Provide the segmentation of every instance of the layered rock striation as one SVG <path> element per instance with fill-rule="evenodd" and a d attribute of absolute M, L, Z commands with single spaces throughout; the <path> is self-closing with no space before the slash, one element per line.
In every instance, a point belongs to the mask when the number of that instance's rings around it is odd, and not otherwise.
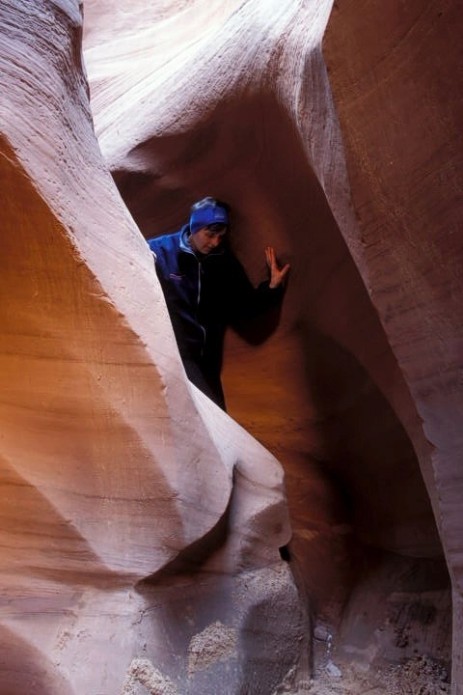
<path fill-rule="evenodd" d="M 278 551 L 290 538 L 281 467 L 268 451 L 188 383 L 183 371 L 150 252 L 120 196 L 100 152 L 89 107 L 88 88 L 81 58 L 82 8 L 75 2 L 4 2 L 0 10 L 2 103 L 1 184 L 5 202 L 1 262 L 1 462 L 2 515 L 0 552 L 2 600 L 0 654 L 2 693 L 63 693 L 195 692 L 214 693 L 225 676 L 231 693 L 259 684 L 267 691 L 275 689 L 300 659 L 295 647 L 305 631 L 293 578 Z M 273 643 L 272 660 L 266 653 Z"/>
<path fill-rule="evenodd" d="M 460 102 L 450 96 L 458 58 L 458 14 L 449 7 L 351 2 L 190 2 L 121 5 L 113 1 L 7 2 L 1 4 L 2 183 L 6 204 L 2 261 L 2 409 L 2 584 L 6 609 L 1 618 L 1 661 L 8 692 L 115 693 L 318 692 L 406 689 L 411 681 L 446 690 L 453 610 L 453 692 L 461 693 L 461 480 L 458 464 L 461 447 L 461 245 L 458 183 Z M 175 230 L 185 219 L 190 203 L 208 193 L 227 200 L 233 208 L 232 245 L 254 282 L 265 274 L 263 247 L 271 243 L 292 268 L 282 310 L 227 336 L 224 376 L 229 418 L 186 381 L 153 264 L 143 238 Z M 81 56 L 82 8 L 84 16 L 84 61 Z"/>
<path fill-rule="evenodd" d="M 440 629 L 448 619 L 448 581 L 442 560 L 444 551 L 455 584 L 458 559 L 447 544 L 445 516 L 461 493 L 454 463 L 447 461 L 450 484 L 440 477 L 437 437 L 429 435 L 432 420 L 452 451 L 459 451 L 460 396 L 457 376 L 462 352 L 458 337 L 461 245 L 453 223 L 443 236 L 438 203 L 442 186 L 450 219 L 460 219 L 455 197 L 440 173 L 445 164 L 445 138 L 448 133 L 454 161 L 461 157 L 456 127 L 458 110 L 445 87 L 457 57 L 457 18 L 431 7 L 423 13 L 417 5 L 363 8 L 354 3 L 273 3 L 255 1 L 251 3 L 225 3 L 213 9 L 201 2 L 174 5 L 143 14 L 142 3 L 136 3 L 129 19 L 113 7 L 88 4 L 86 52 L 97 136 L 116 183 L 145 236 L 173 230 L 184 220 L 190 202 L 209 192 L 229 201 L 234 209 L 233 241 L 236 251 L 256 282 L 264 273 L 262 249 L 267 242 L 276 246 L 283 261 L 291 261 L 291 277 L 281 315 L 228 337 L 224 376 L 230 412 L 281 458 L 285 468 L 293 530 L 291 552 L 303 585 L 321 618 L 318 634 L 331 635 L 337 625 L 339 654 L 371 664 L 381 656 L 391 660 L 409 659 L 426 631 L 409 615 L 407 629 L 414 636 L 404 641 L 401 614 L 428 589 L 436 620 L 431 646 L 418 648 L 445 664 L 449 646 Z M 442 384 L 436 391 L 451 398 L 444 404 L 441 394 L 428 410 L 414 386 L 413 373 L 424 383 Z M 439 74 L 440 91 L 424 97 L 432 70 Z M 359 630 L 353 624 L 363 602 L 370 607 Z M 448 62 L 441 59 L 443 42 L 454 47 Z M 340 621 L 341 607 L 349 594 L 353 604 Z M 456 532 L 462 519 L 456 510 L 450 515 Z M 458 591 L 454 599 L 454 626 L 459 617 Z M 410 198 L 417 201 L 415 215 L 405 208 Z M 411 107 L 423 94 L 423 112 Z M 400 611 L 394 589 L 403 596 Z M 109 11 L 118 33 L 110 30 Z M 384 613 L 371 606 L 388 605 Z M 446 262 L 447 243 L 453 256 Z M 378 641 L 377 629 L 388 635 Z"/>

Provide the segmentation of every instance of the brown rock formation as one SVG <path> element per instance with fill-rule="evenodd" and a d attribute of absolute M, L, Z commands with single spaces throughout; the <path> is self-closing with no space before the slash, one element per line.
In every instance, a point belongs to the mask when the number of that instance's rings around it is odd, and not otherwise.
<path fill-rule="evenodd" d="M 421 423 L 411 434 L 431 499 L 453 585 L 453 692 L 463 692 L 462 630 L 463 602 L 462 539 L 463 535 L 461 450 L 463 444 L 461 371 L 463 362 L 462 311 L 462 280 L 463 248 L 461 232 L 462 214 L 462 151 L 461 124 L 463 114 L 460 34 L 463 22 L 461 10 L 455 3 L 392 3 L 385 15 L 383 4 L 347 1 L 335 6 L 324 46 L 346 149 L 346 157 L 359 231 L 347 230 L 353 254 L 367 286 L 412 397 Z M 427 452 L 421 444 L 424 438 L 428 443 Z M 368 41 L 360 39 L 368 31 Z"/>
<path fill-rule="evenodd" d="M 292 577 L 277 549 L 290 539 L 281 468 L 269 452 L 187 382 L 176 349 L 150 252 L 125 208 L 102 159 L 93 129 L 80 57 L 81 17 L 77 3 L 7 2 L 1 6 L 2 111 L 1 184 L 5 202 L 0 280 L 2 293 L 1 410 L 2 423 L 1 476 L 2 499 L 1 556 L 2 611 L 0 653 L 2 694 L 127 693 L 149 688 L 149 692 L 214 692 L 225 676 L 231 693 L 252 687 L 257 680 L 270 693 L 299 659 L 295 646 L 301 634 L 300 611 Z M 278 657 L 269 661 L 264 650 L 272 642 Z"/>
<path fill-rule="evenodd" d="M 118 41 L 107 29 L 109 23 L 96 3 L 89 6 L 88 65 L 97 130 L 104 154 L 126 202 L 146 235 L 170 230 L 180 223 L 189 202 L 209 191 L 229 200 L 236 211 L 234 243 L 253 278 L 262 274 L 261 248 L 269 241 L 292 263 L 291 280 L 278 329 L 265 344 L 258 344 L 267 327 L 259 325 L 248 337 L 229 335 L 225 380 L 230 412 L 284 461 L 293 523 L 292 555 L 296 557 L 312 600 L 332 619 L 333 596 L 344 597 L 347 579 L 364 587 L 363 599 L 389 596 L 391 609 L 382 616 L 371 610 L 362 629 L 367 645 L 375 643 L 375 629 L 395 620 L 393 589 L 406 590 L 405 607 L 427 586 L 439 604 L 446 592 L 445 573 L 437 580 L 436 562 L 441 552 L 427 495 L 432 498 L 436 517 L 441 518 L 434 476 L 433 452 L 409 378 L 378 302 L 351 201 L 342 141 L 320 48 L 331 3 L 289 3 L 276 7 L 264 1 L 228 6 L 230 13 L 209 10 L 201 3 L 172 9 L 161 16 L 145 17 L 144 31 L 137 35 L 136 53 L 129 35 L 141 16 L 139 9 L 128 20 L 117 15 Z M 329 28 L 328 55 L 351 33 L 351 22 L 366 16 L 351 3 L 342 11 L 335 7 Z M 367 552 L 366 574 L 377 577 L 375 588 L 350 575 L 346 558 L 359 552 L 359 543 L 392 552 L 393 556 Z M 353 59 L 345 67 L 341 51 L 330 59 L 330 70 L 344 88 L 342 96 L 346 102 L 352 92 L 342 70 L 355 80 L 355 46 L 349 46 Z M 415 656 L 400 637 L 388 636 L 366 658 L 380 654 L 394 659 Z M 413 28 L 416 16 L 397 17 L 391 7 L 388 22 L 409 38 L 402 51 L 415 54 Z M 382 266 L 383 258 L 371 244 L 375 275 L 395 285 L 397 278 Z M 344 652 L 362 651 L 347 618 L 343 625 Z M 428 653 L 445 660 L 446 642 L 438 637 Z M 456 321 L 452 306 L 446 308 L 449 349 Z M 417 257 L 408 257 L 402 273 L 415 275 Z M 387 194 L 366 188 L 370 200 L 387 201 Z M 420 300 L 410 284 L 409 310 Z M 364 42 L 364 62 L 369 63 L 368 47 L 380 44 Z M 441 259 L 434 271 L 445 275 L 447 267 Z M 415 228 L 418 240 L 427 236 L 421 224 Z M 439 149 L 438 137 L 429 139 L 428 148 Z M 399 556 L 413 558 L 407 570 Z M 132 103 L 126 93 L 136 91 L 139 98 Z M 373 121 L 380 132 L 382 120 L 378 116 Z M 419 574 L 415 587 L 407 577 Z M 367 30 L 352 32 L 363 40 Z M 415 325 L 424 321 L 416 311 Z M 417 354 L 415 370 L 423 366 Z M 383 245 L 393 237 L 385 233 Z M 414 631 L 411 617 L 407 629 Z"/>
<path fill-rule="evenodd" d="M 85 54 L 97 140 L 92 129 L 80 56 L 80 19 L 76 2 L 7 2 L 2 3 L 2 189 L 8 202 L 1 279 L 3 292 L 1 378 L 4 397 L 1 480 L 5 493 L 2 568 L 8 610 L 1 622 L 7 692 L 49 692 L 159 693 L 273 693 L 285 679 L 290 692 L 303 692 L 310 647 L 316 678 L 310 691 L 357 693 L 368 686 L 389 694 L 420 680 L 432 689 L 449 657 L 450 601 L 447 564 L 453 585 L 454 643 L 453 693 L 461 693 L 460 484 L 456 453 L 461 450 L 460 342 L 461 242 L 457 235 L 456 164 L 460 157 L 457 110 L 445 87 L 457 55 L 457 17 L 434 8 L 356 3 L 307 2 L 159 3 L 85 1 Z M 212 193 L 231 202 L 234 212 L 233 244 L 254 280 L 264 273 L 263 246 L 271 242 L 292 268 L 282 312 L 227 338 L 224 379 L 230 414 L 272 451 L 284 465 L 292 526 L 291 565 L 299 586 L 299 605 L 286 564 L 279 563 L 276 550 L 289 538 L 280 467 L 270 454 L 186 382 L 149 253 L 136 226 L 147 236 L 175 229 L 192 200 Z M 441 81 L 430 77 L 444 43 L 451 55 L 439 64 Z M 315 619 L 313 635 L 304 622 L 306 601 Z M 107 171 L 108 167 L 132 216 L 128 214 Z"/>

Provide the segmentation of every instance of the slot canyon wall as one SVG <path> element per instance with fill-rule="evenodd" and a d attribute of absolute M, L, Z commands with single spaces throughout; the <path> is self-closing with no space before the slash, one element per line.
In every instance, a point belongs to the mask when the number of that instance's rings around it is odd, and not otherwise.
<path fill-rule="evenodd" d="M 391 695 L 421 684 L 428 695 L 450 691 L 445 675 L 452 661 L 452 694 L 462 694 L 462 399 L 461 89 L 459 83 L 461 13 L 453 3 L 381 2 L 244 0 L 117 3 L 113 0 L 5 0 L 0 7 L 1 175 L 4 209 L 1 264 L 1 566 L 0 693 L 198 694 L 357 693 L 368 688 Z M 228 416 L 186 381 L 150 255 L 143 238 L 177 229 L 192 202 L 208 193 L 224 199 L 233 207 L 233 246 L 255 283 L 265 274 L 263 247 L 271 242 L 292 269 L 281 311 L 227 336 L 224 371 Z"/>

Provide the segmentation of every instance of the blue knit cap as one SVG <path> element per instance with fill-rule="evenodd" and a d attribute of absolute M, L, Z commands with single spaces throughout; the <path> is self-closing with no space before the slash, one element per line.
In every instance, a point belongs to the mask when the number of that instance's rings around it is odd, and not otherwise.
<path fill-rule="evenodd" d="M 221 224 L 228 227 L 229 221 L 228 213 L 226 209 L 215 202 L 210 201 L 203 205 L 192 212 L 189 220 L 190 230 L 192 234 L 209 225 L 216 224 Z"/>

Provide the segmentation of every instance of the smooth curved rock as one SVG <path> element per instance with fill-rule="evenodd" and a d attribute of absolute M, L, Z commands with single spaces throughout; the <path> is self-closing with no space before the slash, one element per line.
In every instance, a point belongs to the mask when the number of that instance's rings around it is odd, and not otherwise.
<path fill-rule="evenodd" d="M 441 539 L 445 534 L 440 491 L 436 488 L 434 455 L 423 413 L 402 360 L 402 353 L 376 290 L 383 278 L 393 287 L 400 275 L 383 266 L 377 243 L 370 245 L 372 265 L 363 248 L 362 199 L 352 198 L 344 154 L 344 144 L 329 80 L 320 48 L 333 3 L 275 3 L 259 0 L 211 8 L 202 2 L 173 5 L 142 23 L 142 2 L 125 18 L 113 7 L 89 3 L 86 51 L 96 129 L 102 150 L 125 201 L 146 237 L 171 230 L 182 222 L 189 203 L 208 192 L 230 201 L 235 212 L 233 241 L 253 280 L 263 273 L 262 248 L 272 242 L 293 268 L 280 322 L 265 344 L 260 341 L 272 326 L 260 325 L 244 336 L 228 336 L 224 379 L 230 412 L 284 461 L 293 523 L 292 555 L 297 559 L 301 580 L 333 631 L 333 602 L 341 606 L 353 585 L 363 586 L 362 563 L 379 566 L 377 593 L 383 597 L 389 572 L 412 590 L 401 569 L 400 556 L 392 569 L 390 552 L 410 558 L 410 572 L 429 573 L 423 584 L 438 590 L 434 598 L 444 624 L 448 601 L 448 581 L 441 565 L 442 547 L 434 524 L 437 518 Z M 355 79 L 356 64 L 344 66 L 343 54 L 331 55 L 328 47 L 350 36 L 351 17 L 365 24 L 353 34 L 367 51 L 382 45 L 367 42 L 369 15 L 350 2 L 342 11 L 335 2 L 323 51 L 328 51 L 330 72 L 343 87 L 343 70 Z M 393 611 L 385 616 L 371 615 L 365 630 L 373 641 L 376 630 L 393 618 Z M 391 36 L 406 25 L 392 7 L 386 14 Z M 409 254 L 402 273 L 414 278 L 417 259 Z M 450 345 L 456 327 L 452 309 L 448 315 L 446 344 Z M 415 34 L 410 31 L 400 47 L 413 55 Z M 370 201 L 387 201 L 387 192 L 367 189 Z M 446 640 L 433 647 L 435 658 L 446 658 Z M 387 109 L 384 102 L 374 121 L 379 133 Z M 419 300 L 416 284 L 410 287 L 410 312 Z M 394 645 L 378 650 L 387 658 L 397 658 Z M 399 313 L 396 334 L 407 331 L 405 317 Z M 434 274 L 447 272 L 442 252 Z M 355 90 L 346 84 L 343 99 L 355 98 Z M 419 358 L 409 351 L 407 360 L 421 369 Z M 414 26 L 413 11 L 404 11 L 410 26 Z M 109 14 L 117 26 L 117 35 L 109 29 Z M 359 167 L 363 163 L 362 152 L 354 152 Z M 382 62 L 387 87 L 389 66 Z M 439 367 L 435 363 L 433 380 L 438 379 Z"/>
<path fill-rule="evenodd" d="M 268 631 L 279 633 L 274 606 L 287 610 L 288 639 L 278 647 L 281 659 L 263 669 L 259 677 L 267 690 L 273 690 L 297 661 L 302 624 L 294 582 L 278 551 L 290 538 L 281 467 L 268 451 L 188 383 L 181 364 L 150 252 L 121 199 L 103 161 L 93 128 L 80 55 L 81 16 L 77 2 L 9 2 L 0 7 L 2 124 L 0 175 L 5 202 L 0 280 L 2 294 L 1 407 L 2 427 L 0 471 L 3 497 L 1 543 L 2 618 L 2 666 L 8 692 L 113 694 L 129 689 L 136 659 L 147 659 L 162 679 L 180 692 L 216 692 L 225 667 L 231 692 L 239 692 L 257 668 L 256 658 L 239 644 L 225 661 L 208 669 L 204 687 L 187 673 L 188 643 L 207 621 L 219 620 L 242 639 L 253 629 L 255 608 L 268 617 Z M 12 676 L 22 651 L 27 675 Z M 245 581 L 254 582 L 254 591 L 242 592 Z"/>
<path fill-rule="evenodd" d="M 451 225 L 444 236 L 435 211 L 444 200 L 452 226 L 457 219 L 452 176 L 444 181 L 445 138 L 458 162 L 457 108 L 425 100 L 421 120 L 402 84 L 413 83 L 424 96 L 432 65 L 426 56 L 457 55 L 458 18 L 410 3 L 407 10 L 369 13 L 362 3 L 240 1 L 214 4 L 198 0 L 147 8 L 145 3 L 85 2 L 85 67 L 81 58 L 81 18 L 77 1 L 6 2 L 1 4 L 1 180 L 6 202 L 0 282 L 3 291 L 1 356 L 2 426 L 0 478 L 6 502 L 2 508 L 2 592 L 7 599 L 1 619 L 1 659 L 16 664 L 22 652 L 37 693 L 198 692 L 239 692 L 308 691 L 309 660 L 316 665 L 315 693 L 333 692 L 330 679 L 356 694 L 371 665 L 374 673 L 404 660 L 404 683 L 449 659 L 450 592 L 441 542 L 453 582 L 454 694 L 461 683 L 460 491 L 456 452 L 460 450 L 458 363 L 461 247 Z M 230 414 L 283 461 L 293 530 L 288 552 L 300 594 L 277 551 L 290 537 L 281 470 L 272 455 L 186 381 L 151 259 L 137 225 L 146 237 L 176 228 L 192 200 L 211 193 L 228 200 L 234 209 L 233 242 L 253 281 L 264 273 L 263 247 L 271 242 L 293 267 L 282 312 L 227 338 L 224 379 Z M 16 682 L 3 666 L 9 687 L 30 688 L 29 674 Z M 414 213 L 409 215 L 397 183 L 404 181 Z M 85 69 L 88 73 L 95 130 L 90 115 Z M 307 610 L 314 616 L 314 631 L 310 634 Z M 407 127 L 412 111 L 416 138 Z M 456 73 L 441 63 L 441 76 Z M 435 160 L 431 175 L 422 163 Z M 416 665 L 416 648 L 426 660 Z M 348 674 L 360 662 L 361 674 Z"/>
<path fill-rule="evenodd" d="M 428 455 L 419 457 L 439 529 L 454 589 L 453 693 L 462 693 L 463 676 L 461 618 L 463 611 L 463 570 L 461 541 L 463 536 L 461 451 L 463 444 L 461 371 L 463 355 L 462 318 L 462 277 L 463 247 L 461 233 L 462 146 L 460 125 L 463 114 L 461 95 L 461 42 L 462 16 L 458 6 L 394 2 L 387 14 L 381 2 L 361 3 L 348 1 L 335 6 L 324 46 L 345 144 L 347 164 L 359 229 L 346 230 L 355 257 L 413 398 L 421 423 L 422 434 L 428 442 Z M 368 19 L 368 41 L 362 40 Z M 419 452 L 418 433 L 412 439 Z"/>

